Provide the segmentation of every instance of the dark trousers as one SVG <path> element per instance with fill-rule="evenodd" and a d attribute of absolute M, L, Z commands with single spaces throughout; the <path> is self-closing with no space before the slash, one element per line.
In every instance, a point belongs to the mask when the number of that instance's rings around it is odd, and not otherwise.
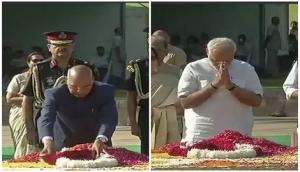
<path fill-rule="evenodd" d="M 141 130 L 141 135 L 140 139 L 141 141 L 141 153 L 147 155 L 149 155 L 149 114 L 148 116 L 149 112 L 148 110 L 149 108 L 148 104 L 146 105 L 142 105 L 140 108 L 138 120 L 138 124 Z"/>
<path fill-rule="evenodd" d="M 40 139 L 38 128 L 38 119 L 40 118 L 41 114 L 41 109 L 38 109 L 37 112 L 37 114 L 33 117 L 34 123 L 36 129 L 37 135 L 38 133 L 38 137 L 39 141 L 38 139 L 39 148 L 43 149 L 43 145 L 44 146 L 41 140 Z"/>

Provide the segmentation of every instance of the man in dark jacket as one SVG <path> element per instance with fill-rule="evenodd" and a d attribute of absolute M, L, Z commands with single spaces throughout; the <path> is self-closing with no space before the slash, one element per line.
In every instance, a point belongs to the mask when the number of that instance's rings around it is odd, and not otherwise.
<path fill-rule="evenodd" d="M 41 112 L 41 116 L 38 120 L 37 124 L 38 128 L 39 139 L 43 142 L 44 146 L 42 153 L 51 153 L 64 147 L 71 147 L 77 144 L 94 142 L 93 147 L 98 156 L 102 152 L 104 144 L 111 145 L 111 138 L 117 124 L 117 110 L 114 98 L 114 90 L 111 85 L 94 81 L 92 70 L 88 67 L 84 65 L 78 65 L 69 69 L 67 77 L 67 84 L 60 87 L 49 89 L 45 91 L 45 100 L 43 104 L 43 108 Z"/>

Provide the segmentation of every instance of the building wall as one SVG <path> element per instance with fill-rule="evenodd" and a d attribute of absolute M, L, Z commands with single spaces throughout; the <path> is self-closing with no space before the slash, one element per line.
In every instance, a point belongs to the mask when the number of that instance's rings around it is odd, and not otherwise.
<path fill-rule="evenodd" d="M 26 51 L 30 51 L 31 47 L 36 45 L 41 47 L 46 51 L 46 42 L 42 33 L 46 31 L 63 30 L 67 30 L 74 31 L 79 33 L 76 43 L 76 49 L 75 53 L 77 57 L 84 59 L 88 59 L 96 56 L 96 46 L 103 45 L 107 52 L 110 50 L 111 46 L 114 28 L 120 26 L 120 3 L 108 3 L 90 2 L 88 3 L 72 2 L 73 3 L 65 2 L 5 2 L 2 5 L 3 14 L 2 18 L 3 20 L 2 28 L 3 26 L 3 45 L 8 45 L 12 46 L 14 50 L 21 49 Z"/>
<path fill-rule="evenodd" d="M 183 39 L 192 34 L 199 38 L 202 31 L 210 34 L 211 38 L 224 36 L 229 37 L 236 41 L 239 34 L 244 33 L 254 48 L 254 64 L 258 64 L 260 51 L 263 51 L 260 46 L 261 39 L 264 40 L 264 38 L 260 37 L 260 32 L 263 26 L 260 25 L 263 20 L 268 21 L 269 15 L 271 13 L 280 13 L 283 23 L 282 21 L 281 31 L 285 33 L 284 27 L 288 27 L 285 25 L 286 9 L 281 5 L 275 5 L 276 9 L 272 7 L 275 6 L 271 4 L 264 8 L 268 11 L 268 15 L 264 16 L 267 20 L 260 18 L 260 7 L 258 3 L 226 3 L 194 3 L 190 4 L 184 3 L 152 3 L 152 26 L 153 30 L 161 28 L 167 29 L 171 33 L 175 33 L 180 34 Z M 283 47 L 286 47 L 286 42 L 283 42 Z M 265 25 L 268 25 L 267 21 Z"/>
<path fill-rule="evenodd" d="M 128 61 L 133 59 L 144 58 L 147 56 L 147 48 L 148 48 L 146 43 L 147 39 L 146 38 L 147 34 L 141 31 L 148 25 L 147 15 L 148 17 L 148 8 L 140 7 L 142 6 L 134 7 L 127 6 L 125 14 L 126 18 L 125 23 L 126 28 L 125 29 L 125 39 L 126 43 L 127 59 Z"/>

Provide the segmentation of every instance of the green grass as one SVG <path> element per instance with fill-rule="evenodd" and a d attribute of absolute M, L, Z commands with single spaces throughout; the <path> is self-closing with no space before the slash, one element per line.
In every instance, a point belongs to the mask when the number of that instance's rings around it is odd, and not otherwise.
<path fill-rule="evenodd" d="M 291 135 L 255 135 L 255 137 L 262 137 L 269 140 L 273 141 L 277 143 L 289 146 L 291 145 Z"/>
<path fill-rule="evenodd" d="M 296 4 L 289 4 L 289 23 L 291 23 L 291 21 L 298 21 L 298 5 Z"/>
<path fill-rule="evenodd" d="M 2 160 L 12 159 L 11 158 L 13 157 L 14 149 L 13 147 L 3 147 L 2 150 Z"/>

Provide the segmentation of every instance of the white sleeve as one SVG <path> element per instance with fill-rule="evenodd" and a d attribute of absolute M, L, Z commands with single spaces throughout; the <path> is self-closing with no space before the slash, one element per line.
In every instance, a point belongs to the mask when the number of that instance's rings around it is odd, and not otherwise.
<path fill-rule="evenodd" d="M 191 69 L 190 65 L 187 65 L 183 71 L 178 84 L 178 97 L 185 96 L 187 96 L 194 92 L 198 90 L 199 86 L 199 84 L 196 78 L 191 70 Z"/>
<path fill-rule="evenodd" d="M 18 81 L 18 75 L 15 75 L 10 82 L 7 88 L 7 92 L 14 93 L 19 93 L 20 89 L 21 89 L 20 84 Z"/>
<path fill-rule="evenodd" d="M 99 135 L 95 138 L 98 139 L 102 140 L 100 141 L 107 142 L 108 140 L 108 138 L 104 135 Z"/>
<path fill-rule="evenodd" d="M 249 65 L 247 74 L 246 79 L 245 88 L 250 91 L 255 92 L 253 93 L 257 94 L 263 95 L 263 89 L 258 76 L 253 66 Z"/>
<path fill-rule="evenodd" d="M 53 137 L 49 136 L 45 136 L 42 138 L 42 142 L 44 145 L 47 140 L 52 140 L 53 142 Z"/>
<path fill-rule="evenodd" d="M 290 72 L 283 85 L 283 88 L 286 95 L 286 98 L 289 100 L 290 99 L 293 92 L 298 89 L 298 62 L 295 62 Z"/>

